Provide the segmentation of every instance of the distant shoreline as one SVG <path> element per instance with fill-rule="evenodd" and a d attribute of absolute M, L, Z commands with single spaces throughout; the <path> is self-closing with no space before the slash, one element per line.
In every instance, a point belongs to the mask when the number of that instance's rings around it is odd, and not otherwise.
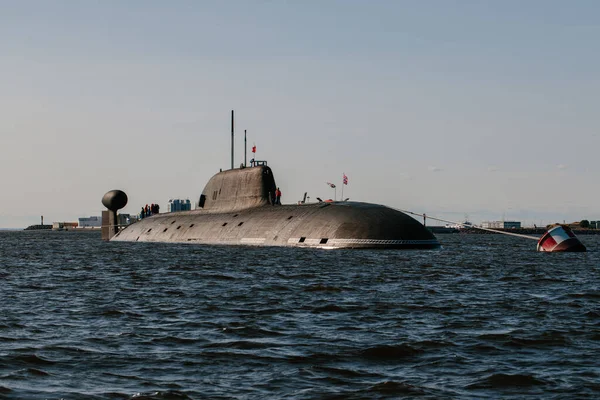
<path fill-rule="evenodd" d="M 13 230 L 28 231 L 55 231 L 84 232 L 101 231 L 101 227 L 66 227 L 54 229 L 51 225 L 33 225 L 26 228 L 16 229 Z"/>

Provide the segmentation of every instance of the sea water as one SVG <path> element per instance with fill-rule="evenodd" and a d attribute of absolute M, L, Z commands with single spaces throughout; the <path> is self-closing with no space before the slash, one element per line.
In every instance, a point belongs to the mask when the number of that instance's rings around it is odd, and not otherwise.
<path fill-rule="evenodd" d="M 374 399 L 381 398 L 470 399 L 493 398 L 600 398 L 600 236 L 580 236 L 588 253 L 537 253 L 534 241 L 499 235 L 437 235 L 444 248 L 425 251 L 324 250 L 268 247 L 242 247 L 102 242 L 98 232 L 0 232 L 0 399 Z"/>

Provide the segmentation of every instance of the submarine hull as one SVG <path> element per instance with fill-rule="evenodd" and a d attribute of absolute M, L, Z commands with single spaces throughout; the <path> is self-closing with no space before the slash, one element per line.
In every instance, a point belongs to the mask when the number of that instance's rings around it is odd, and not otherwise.
<path fill-rule="evenodd" d="M 297 205 L 284 205 L 280 206 L 264 205 L 247 209 L 225 212 L 218 210 L 199 210 L 158 214 L 128 226 L 113 237 L 111 241 L 185 243 L 193 244 L 275 246 L 321 248 L 357 248 L 432 249 L 440 247 L 439 242 L 431 232 L 415 219 L 401 212 L 382 205 L 358 202 L 332 202 Z"/>

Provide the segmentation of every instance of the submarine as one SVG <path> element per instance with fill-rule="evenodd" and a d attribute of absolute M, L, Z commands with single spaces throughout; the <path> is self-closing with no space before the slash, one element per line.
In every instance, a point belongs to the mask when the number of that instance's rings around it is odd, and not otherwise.
<path fill-rule="evenodd" d="M 218 172 L 210 178 L 200 196 L 195 210 L 155 214 L 121 228 L 115 226 L 105 239 L 117 242 L 153 242 L 225 245 L 277 246 L 334 249 L 348 248 L 363 249 L 434 249 L 440 247 L 438 240 L 423 224 L 405 213 L 383 205 L 353 201 L 321 201 L 317 203 L 275 204 L 273 196 L 277 187 L 272 169 L 268 166 L 266 161 L 252 161 L 249 167 L 244 163 L 238 168 L 233 168 L 233 115 L 232 111 L 232 169 Z M 116 221 L 116 211 L 125 206 L 127 197 L 123 191 L 113 190 L 104 195 L 102 202 L 114 215 L 111 221 Z"/>

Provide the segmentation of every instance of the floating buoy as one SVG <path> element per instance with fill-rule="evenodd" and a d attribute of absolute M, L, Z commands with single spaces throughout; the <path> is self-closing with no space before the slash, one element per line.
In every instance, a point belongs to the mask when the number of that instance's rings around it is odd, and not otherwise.
<path fill-rule="evenodd" d="M 537 250 L 545 252 L 585 252 L 586 248 L 579 240 L 568 226 L 564 225 L 557 225 L 546 232 L 540 239 L 537 245 Z"/>

